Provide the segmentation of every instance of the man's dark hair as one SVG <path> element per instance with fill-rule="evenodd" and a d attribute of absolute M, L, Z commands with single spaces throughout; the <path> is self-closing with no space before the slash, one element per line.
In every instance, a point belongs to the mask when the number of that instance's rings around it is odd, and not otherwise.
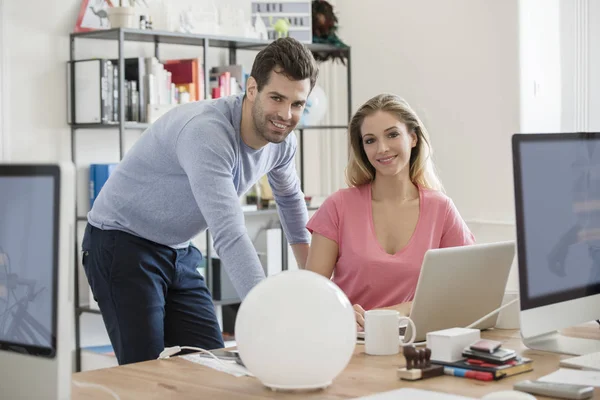
<path fill-rule="evenodd" d="M 252 67 L 251 76 L 256 80 L 259 93 L 268 82 L 272 70 L 280 69 L 278 72 L 282 73 L 291 80 L 299 80 L 310 79 L 311 91 L 316 82 L 318 75 L 318 68 L 315 60 L 311 52 L 299 41 L 289 37 L 275 40 L 257 54 Z"/>

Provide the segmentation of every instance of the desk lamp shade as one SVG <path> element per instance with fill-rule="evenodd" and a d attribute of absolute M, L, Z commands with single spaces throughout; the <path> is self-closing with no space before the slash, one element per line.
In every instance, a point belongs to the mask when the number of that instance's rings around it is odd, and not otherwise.
<path fill-rule="evenodd" d="M 326 388 L 333 380 L 348 364 L 355 348 L 357 334 L 354 313 L 351 303 L 339 287 L 321 275 L 305 270 L 296 270 L 283 272 L 269 277 L 253 288 L 242 302 L 237 315 L 235 327 L 235 335 L 240 357 L 250 372 L 266 386 L 275 390 L 298 390 Z"/>

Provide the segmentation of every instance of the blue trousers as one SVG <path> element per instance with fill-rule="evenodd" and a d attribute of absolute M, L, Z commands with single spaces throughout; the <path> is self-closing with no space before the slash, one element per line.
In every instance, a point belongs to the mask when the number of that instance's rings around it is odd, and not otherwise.
<path fill-rule="evenodd" d="M 211 294 L 197 268 L 203 259 L 200 251 L 193 246 L 182 249 L 173 249 L 118 230 L 102 230 L 87 224 L 82 245 L 84 269 L 94 297 L 98 304 L 114 350 L 120 365 L 148 360 L 156 359 L 164 348 L 177 345 L 199 347 L 207 350 L 224 347 L 221 331 L 217 321 Z"/>

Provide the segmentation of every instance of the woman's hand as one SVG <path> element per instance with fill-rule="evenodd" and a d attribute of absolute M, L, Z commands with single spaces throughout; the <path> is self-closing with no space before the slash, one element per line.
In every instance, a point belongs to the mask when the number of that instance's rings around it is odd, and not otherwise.
<path fill-rule="evenodd" d="M 353 307 L 355 312 L 355 317 L 358 331 L 363 331 L 364 329 L 364 323 L 365 323 L 364 318 L 365 310 L 362 308 L 363 307 L 357 304 L 356 303 Z"/>
<path fill-rule="evenodd" d="M 412 305 L 412 301 L 408 301 L 410 302 L 401 303 L 396 306 L 392 307 L 399 312 L 401 316 L 409 316 L 411 311 Z"/>

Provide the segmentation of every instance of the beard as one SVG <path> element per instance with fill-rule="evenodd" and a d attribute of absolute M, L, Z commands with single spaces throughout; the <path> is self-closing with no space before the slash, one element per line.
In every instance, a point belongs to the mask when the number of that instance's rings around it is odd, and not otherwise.
<path fill-rule="evenodd" d="M 252 110 L 252 115 L 255 129 L 257 136 L 262 138 L 268 142 L 277 144 L 283 142 L 295 127 L 294 123 L 284 131 L 280 131 L 275 128 L 271 121 L 280 121 L 282 120 L 275 115 L 265 115 L 265 114 L 260 104 L 260 101 L 256 101 L 253 105 Z M 286 125 L 290 123 L 282 121 Z"/>

